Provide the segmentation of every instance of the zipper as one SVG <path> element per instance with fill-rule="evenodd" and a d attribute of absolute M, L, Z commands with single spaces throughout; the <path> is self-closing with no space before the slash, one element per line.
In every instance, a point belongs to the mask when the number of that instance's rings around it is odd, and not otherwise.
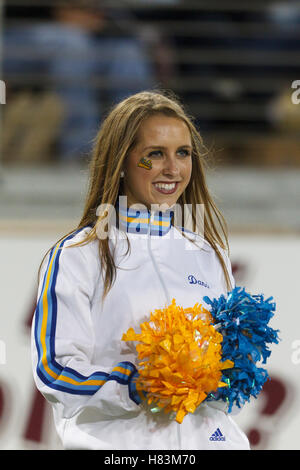
<path fill-rule="evenodd" d="M 147 236 L 147 243 L 148 251 L 154 267 L 162 286 L 169 306 L 171 302 L 169 293 L 161 274 L 156 261 L 153 255 L 151 248 L 151 237 L 150 233 L 151 229 L 151 223 L 153 222 L 155 214 L 150 212 L 150 222 L 148 227 Z M 182 449 L 181 444 L 181 435 L 180 424 L 176 423 L 177 427 L 177 435 L 179 450 L 181 450 Z"/>
<path fill-rule="evenodd" d="M 155 270 L 158 276 L 164 291 L 167 300 L 168 306 L 171 302 L 170 297 L 168 290 L 164 282 L 154 257 L 151 248 L 151 235 L 150 237 L 151 223 L 153 222 L 154 218 L 154 212 L 150 213 L 150 222 L 148 227 L 147 236 L 147 241 L 148 251 L 153 264 Z"/>
<path fill-rule="evenodd" d="M 177 432 L 178 442 L 179 450 L 183 449 L 182 448 L 181 441 L 181 427 L 180 429 L 181 424 L 177 423 L 176 422 L 177 428 Z"/>

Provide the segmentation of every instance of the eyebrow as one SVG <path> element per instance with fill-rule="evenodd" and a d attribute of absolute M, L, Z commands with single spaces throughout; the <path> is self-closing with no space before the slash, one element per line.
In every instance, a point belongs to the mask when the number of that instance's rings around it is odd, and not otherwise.
<path fill-rule="evenodd" d="M 154 146 L 149 146 L 144 148 L 142 151 L 149 149 L 166 149 L 166 147 L 162 146 L 158 146 L 152 145 Z M 192 149 L 192 146 L 188 145 L 184 145 L 186 144 L 179 146 L 178 149 L 181 148 L 187 148 Z"/>

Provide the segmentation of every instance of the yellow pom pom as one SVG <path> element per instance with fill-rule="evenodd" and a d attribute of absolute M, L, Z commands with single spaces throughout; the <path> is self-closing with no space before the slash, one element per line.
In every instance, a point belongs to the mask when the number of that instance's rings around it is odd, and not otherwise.
<path fill-rule="evenodd" d="M 176 412 L 176 422 L 181 423 L 187 413 L 193 413 L 206 397 L 208 393 L 216 391 L 218 387 L 228 385 L 221 382 L 222 370 L 234 366 L 232 361 L 221 362 L 222 354 L 221 344 L 223 337 L 214 327 L 210 312 L 197 302 L 193 308 L 184 309 L 176 305 L 175 298 L 170 305 L 164 309 L 156 309 L 150 316 L 150 322 L 145 322 L 140 325 L 141 333 L 137 334 L 131 327 L 123 336 L 122 341 L 139 341 L 136 348 L 140 362 L 138 368 L 137 389 L 147 392 L 147 404 L 153 404 L 167 412 L 171 411 Z"/>

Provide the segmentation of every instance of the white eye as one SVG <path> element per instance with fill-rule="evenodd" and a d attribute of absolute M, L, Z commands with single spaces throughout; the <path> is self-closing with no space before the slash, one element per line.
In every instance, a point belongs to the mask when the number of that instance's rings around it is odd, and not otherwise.
<path fill-rule="evenodd" d="M 155 150 L 157 151 L 153 151 L 149 153 L 148 157 L 155 156 L 160 156 L 162 154 L 161 150 Z"/>
<path fill-rule="evenodd" d="M 182 149 L 177 152 L 180 153 L 184 155 L 185 156 L 190 156 L 190 151 L 186 149 Z"/>

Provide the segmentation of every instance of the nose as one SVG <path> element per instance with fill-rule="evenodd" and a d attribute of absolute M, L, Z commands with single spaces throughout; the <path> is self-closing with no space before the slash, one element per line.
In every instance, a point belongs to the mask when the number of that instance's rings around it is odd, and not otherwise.
<path fill-rule="evenodd" d="M 164 175 L 168 175 L 173 177 L 179 174 L 179 169 L 178 162 L 175 156 L 168 156 L 165 160 L 164 164 L 163 173 Z"/>

